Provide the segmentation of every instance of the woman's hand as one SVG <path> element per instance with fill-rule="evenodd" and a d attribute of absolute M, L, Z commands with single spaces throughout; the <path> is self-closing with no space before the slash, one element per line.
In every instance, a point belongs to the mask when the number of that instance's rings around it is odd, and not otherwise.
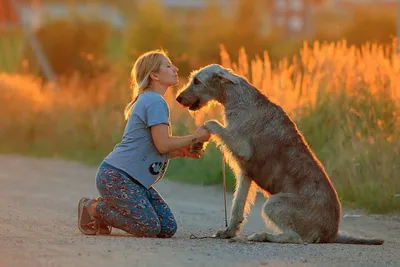
<path fill-rule="evenodd" d="M 187 157 L 199 159 L 202 155 L 203 153 L 202 151 L 196 152 L 192 152 L 191 153 L 190 148 L 184 148 L 180 150 L 180 157 Z"/>
<path fill-rule="evenodd" d="M 203 126 L 199 128 L 198 128 L 194 135 L 195 135 L 196 138 L 196 142 L 206 142 L 210 139 L 211 135 Z"/>

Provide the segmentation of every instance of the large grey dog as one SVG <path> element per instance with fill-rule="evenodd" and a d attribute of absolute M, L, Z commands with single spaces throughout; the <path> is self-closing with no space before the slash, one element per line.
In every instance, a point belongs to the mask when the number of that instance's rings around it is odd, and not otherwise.
<path fill-rule="evenodd" d="M 224 125 L 214 120 L 208 121 L 203 125 L 212 135 L 212 140 L 216 142 L 234 173 L 236 180 L 236 187 L 231 212 L 231 219 L 227 228 L 216 233 L 217 238 L 233 238 L 241 240 L 238 236 L 255 199 L 258 187 L 268 199 L 263 206 L 262 215 L 268 225 L 272 225 L 281 232 L 275 233 L 262 232 L 249 235 L 245 241 L 288 243 L 339 243 L 380 245 L 385 241 L 378 239 L 365 239 L 338 234 L 341 214 L 341 205 L 334 187 L 323 166 L 311 150 L 295 124 L 280 106 L 273 102 L 248 82 L 245 78 L 218 64 L 211 64 L 192 73 L 188 83 L 178 94 L 176 100 L 182 105 L 193 111 L 199 110 L 210 103 L 216 101 L 224 107 Z"/>

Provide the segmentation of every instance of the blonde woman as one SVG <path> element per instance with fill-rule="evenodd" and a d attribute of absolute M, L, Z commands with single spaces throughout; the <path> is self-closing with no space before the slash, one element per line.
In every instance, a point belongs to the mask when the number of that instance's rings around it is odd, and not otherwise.
<path fill-rule="evenodd" d="M 210 135 L 208 131 L 201 127 L 192 135 L 178 137 L 171 136 L 168 105 L 163 96 L 170 87 L 178 83 L 178 69 L 173 65 L 165 52 L 161 50 L 154 50 L 143 54 L 135 62 L 131 74 L 133 93 L 134 98 L 127 106 L 125 110 L 125 116 L 127 123 L 121 140 L 99 166 L 96 176 L 96 185 L 101 197 L 96 199 L 83 197 L 78 203 L 78 226 L 81 232 L 88 235 L 103 234 L 110 234 L 112 227 L 123 230 L 137 237 L 153 237 L 168 238 L 173 236 L 178 228 L 173 214 L 165 201 L 153 187 L 155 183 L 162 179 L 170 159 L 177 157 L 185 157 L 200 158 L 200 154 L 190 152 L 189 148 L 191 144 L 209 141 Z"/>

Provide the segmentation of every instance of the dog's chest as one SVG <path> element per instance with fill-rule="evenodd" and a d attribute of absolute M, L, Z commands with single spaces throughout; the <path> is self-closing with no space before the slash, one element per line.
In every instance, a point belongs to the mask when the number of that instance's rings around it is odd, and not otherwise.
<path fill-rule="evenodd" d="M 224 119 L 224 123 L 227 130 L 230 131 L 238 133 L 239 132 L 245 127 L 247 126 L 247 122 L 248 118 L 247 118 L 240 112 L 231 112 L 227 114 L 225 114 Z"/>

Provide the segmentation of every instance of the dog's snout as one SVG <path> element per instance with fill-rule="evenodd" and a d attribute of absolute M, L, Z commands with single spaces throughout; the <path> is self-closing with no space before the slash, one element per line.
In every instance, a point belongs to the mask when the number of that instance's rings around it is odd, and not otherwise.
<path fill-rule="evenodd" d="M 177 102 L 181 103 L 182 99 L 181 95 L 180 97 L 179 95 L 176 99 Z"/>

